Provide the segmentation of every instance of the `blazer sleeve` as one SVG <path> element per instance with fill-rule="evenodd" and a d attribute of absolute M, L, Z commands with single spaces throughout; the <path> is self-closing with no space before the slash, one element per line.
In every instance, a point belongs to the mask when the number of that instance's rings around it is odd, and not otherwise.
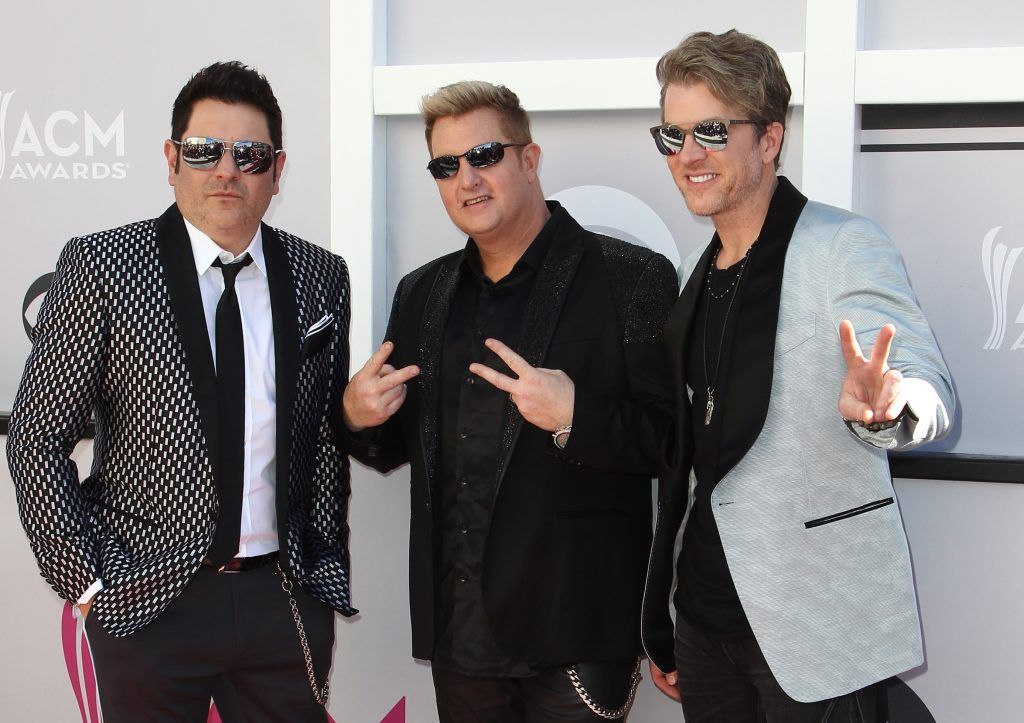
<path fill-rule="evenodd" d="M 104 373 L 108 328 L 107 309 L 89 238 L 76 238 L 67 244 L 58 261 L 55 276 L 39 312 L 33 344 L 11 414 L 7 450 L 8 463 L 15 486 L 20 517 L 44 579 L 64 598 L 74 602 L 101 576 L 96 539 L 89 518 L 89 505 L 82 493 L 78 469 L 70 454 L 84 434 L 100 396 Z"/>
<path fill-rule="evenodd" d="M 952 381 L 931 329 L 912 290 L 903 261 L 895 245 L 882 229 L 867 219 L 855 217 L 842 225 L 833 241 L 828 266 L 828 290 L 833 326 L 845 319 L 852 321 L 861 348 L 868 354 L 880 329 L 886 323 L 894 324 L 896 331 L 889 358 L 889 365 L 903 374 L 908 414 L 903 415 L 896 426 L 886 430 L 871 432 L 856 425 L 850 427 L 851 433 L 867 444 L 886 449 L 908 449 L 944 436 L 948 431 L 955 404 Z"/>
<path fill-rule="evenodd" d="M 616 472 L 657 474 L 664 444 L 671 428 L 672 396 L 667 358 L 662 341 L 664 326 L 678 295 L 677 271 L 663 255 L 651 255 L 630 293 L 623 312 L 623 349 L 629 396 L 617 398 L 595 394 L 576 385 L 573 418 L 573 428 L 564 451 L 565 456 L 591 466 Z"/>

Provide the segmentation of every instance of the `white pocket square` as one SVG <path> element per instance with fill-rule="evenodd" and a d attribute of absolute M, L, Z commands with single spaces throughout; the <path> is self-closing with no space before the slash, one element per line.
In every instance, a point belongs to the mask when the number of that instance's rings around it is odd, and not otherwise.
<path fill-rule="evenodd" d="M 332 313 L 328 313 L 310 327 L 305 334 L 303 338 L 304 342 L 328 328 L 334 323 L 334 316 Z"/>

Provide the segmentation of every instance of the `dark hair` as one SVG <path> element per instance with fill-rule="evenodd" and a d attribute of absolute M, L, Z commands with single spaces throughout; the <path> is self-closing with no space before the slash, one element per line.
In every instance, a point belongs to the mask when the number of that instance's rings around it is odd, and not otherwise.
<path fill-rule="evenodd" d="M 225 103 L 250 105 L 265 115 L 273 147 L 279 151 L 282 147 L 282 115 L 280 107 L 269 83 L 262 74 L 238 61 L 215 63 L 197 72 L 182 88 L 173 104 L 171 123 L 171 139 L 180 140 L 187 127 L 195 104 L 204 99 L 218 100 Z"/>

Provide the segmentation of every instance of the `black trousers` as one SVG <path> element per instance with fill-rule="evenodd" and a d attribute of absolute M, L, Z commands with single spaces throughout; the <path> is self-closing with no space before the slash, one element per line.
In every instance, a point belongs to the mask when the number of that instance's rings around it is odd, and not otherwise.
<path fill-rule="evenodd" d="M 275 563 L 255 570 L 222 575 L 204 565 L 183 593 L 150 625 L 127 637 L 111 637 L 91 615 L 86 620 L 86 630 L 95 665 L 104 723 L 206 723 L 212 697 L 225 723 L 248 722 L 327 721 L 326 712 L 313 697 L 298 636 L 286 593 L 282 590 Z M 294 586 L 292 594 L 298 605 L 312 655 L 318 686 L 323 684 L 330 669 L 334 639 L 334 610 Z"/>
<path fill-rule="evenodd" d="M 754 637 L 723 640 L 709 638 L 679 615 L 676 622 L 675 653 L 678 674 L 677 687 L 680 692 L 685 723 L 762 723 L 874 723 L 874 690 L 869 688 L 834 699 L 808 703 L 795 701 L 785 693 L 772 673 Z"/>
<path fill-rule="evenodd" d="M 520 723 L 595 722 L 608 720 L 597 715 L 586 705 L 573 685 L 565 668 L 550 668 L 532 677 L 516 678 L 504 677 L 492 678 L 471 676 L 433 667 L 432 672 L 440 723 Z M 595 675 L 591 679 L 600 682 L 602 690 L 590 690 L 597 701 L 626 701 L 635 659 L 606 664 L 592 663 L 586 664 Z"/>

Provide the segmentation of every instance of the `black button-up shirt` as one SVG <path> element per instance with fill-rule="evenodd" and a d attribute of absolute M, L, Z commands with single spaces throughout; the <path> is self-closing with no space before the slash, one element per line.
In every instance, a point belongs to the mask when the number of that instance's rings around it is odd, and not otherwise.
<path fill-rule="evenodd" d="M 432 664 L 470 675 L 494 677 L 524 677 L 536 672 L 530 661 L 512 661 L 498 650 L 484 610 L 481 576 L 485 545 L 498 484 L 497 474 L 501 450 L 500 436 L 509 395 L 469 372 L 469 363 L 481 362 L 509 376 L 515 376 L 500 359 L 483 345 L 487 338 L 496 338 L 515 350 L 520 334 L 520 327 L 529 297 L 557 226 L 557 214 L 550 219 L 508 275 L 494 283 L 484 276 L 476 243 L 470 238 L 460 269 L 460 281 L 454 295 L 446 330 L 441 364 L 440 447 L 439 490 L 442 537 L 439 635 Z"/>

